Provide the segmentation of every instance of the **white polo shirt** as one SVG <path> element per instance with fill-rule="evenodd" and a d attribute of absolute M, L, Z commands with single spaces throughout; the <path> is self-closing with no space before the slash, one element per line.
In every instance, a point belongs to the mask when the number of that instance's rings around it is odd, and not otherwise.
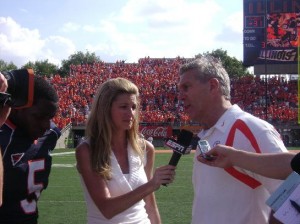
<path fill-rule="evenodd" d="M 200 154 L 198 148 L 195 153 L 193 173 L 194 196 L 192 222 L 194 224 L 262 224 L 268 223 L 270 209 L 265 202 L 270 195 L 279 185 L 282 181 L 272 179 L 235 167 L 231 170 L 225 171 L 224 169 L 208 166 L 197 161 L 196 156 Z M 233 105 L 230 109 L 227 110 L 213 127 L 206 131 L 202 131 L 197 135 L 202 139 L 209 141 L 211 147 L 220 144 L 231 145 L 236 148 L 252 152 L 266 153 L 283 152 L 288 152 L 282 141 L 280 135 L 273 126 L 268 123 L 241 110 L 237 105 Z"/>

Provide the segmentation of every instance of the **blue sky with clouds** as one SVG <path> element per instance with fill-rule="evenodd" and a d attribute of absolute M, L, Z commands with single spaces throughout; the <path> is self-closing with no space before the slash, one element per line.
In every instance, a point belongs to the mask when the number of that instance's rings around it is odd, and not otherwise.
<path fill-rule="evenodd" d="M 242 61 L 243 49 L 243 0 L 238 0 L 115 0 L 0 0 L 0 59 L 20 66 L 30 61 L 43 60 L 47 59 L 58 66 L 61 61 L 77 51 L 92 51 L 104 61 L 111 62 L 118 60 L 126 60 L 126 62 L 137 62 L 139 58 L 147 56 L 154 57 L 193 57 L 197 54 L 221 48 L 227 50 L 228 54 Z"/>

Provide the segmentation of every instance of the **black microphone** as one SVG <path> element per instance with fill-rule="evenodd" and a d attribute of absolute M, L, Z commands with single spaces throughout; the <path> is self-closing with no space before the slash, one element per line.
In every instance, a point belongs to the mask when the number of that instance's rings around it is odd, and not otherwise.
<path fill-rule="evenodd" d="M 165 145 L 174 150 L 171 158 L 169 162 L 169 165 L 177 166 L 178 163 L 182 155 L 185 154 L 186 151 L 191 142 L 193 137 L 193 133 L 184 129 L 182 129 L 179 134 L 177 140 L 178 141 L 171 140 L 173 139 L 168 139 L 165 143 Z M 167 186 L 167 184 L 162 184 L 163 186 Z"/>
<path fill-rule="evenodd" d="M 167 140 L 165 144 L 170 148 L 173 149 L 173 154 L 169 162 L 169 165 L 177 166 L 179 160 L 184 153 L 185 155 L 185 152 L 187 148 L 190 144 L 192 140 L 193 136 L 193 133 L 189 131 L 182 129 L 179 134 L 177 141 L 172 140 L 172 139 Z"/>
<path fill-rule="evenodd" d="M 299 174 L 300 176 L 300 153 L 297 153 L 293 158 L 291 161 L 290 165 L 291 165 L 292 170 Z"/>

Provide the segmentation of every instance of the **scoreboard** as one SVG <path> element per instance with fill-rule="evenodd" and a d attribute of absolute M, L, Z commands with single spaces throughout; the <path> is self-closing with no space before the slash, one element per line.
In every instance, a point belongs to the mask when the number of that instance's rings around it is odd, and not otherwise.
<path fill-rule="evenodd" d="M 244 14 L 243 21 L 243 42 L 244 54 L 243 64 L 246 66 L 253 66 L 259 64 L 297 64 L 297 55 L 298 39 L 300 36 L 300 0 L 244 0 L 243 10 Z"/>

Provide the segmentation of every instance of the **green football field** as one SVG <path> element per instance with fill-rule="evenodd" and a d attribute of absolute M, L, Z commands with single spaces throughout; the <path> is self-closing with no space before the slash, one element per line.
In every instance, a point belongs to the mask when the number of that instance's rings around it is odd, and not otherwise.
<path fill-rule="evenodd" d="M 48 188 L 42 193 L 39 202 L 39 213 L 40 211 L 39 223 L 44 224 L 82 224 L 86 223 L 86 209 L 82 191 L 80 184 L 79 177 L 76 170 L 75 165 L 74 149 L 67 150 L 57 149 L 53 155 L 53 164 Z M 176 178 L 173 184 L 166 187 L 162 186 L 159 190 L 155 192 L 159 209 L 163 224 L 190 224 L 193 193 L 191 180 L 192 170 L 192 162 L 193 154 L 192 154 L 182 156 L 178 164 L 176 172 Z M 156 156 L 155 167 L 168 164 L 171 154 L 169 153 L 157 153 Z M 298 148 L 288 148 L 296 152 L 300 152 Z M 61 154 L 61 152 L 66 152 L 69 154 Z"/>
<path fill-rule="evenodd" d="M 74 153 L 55 155 L 57 153 L 67 151 L 65 150 L 58 149 L 54 151 L 53 160 L 53 164 L 48 188 L 42 193 L 39 202 L 39 223 L 44 224 L 82 224 L 86 223 L 86 208 L 78 174 L 75 167 L 75 160 Z M 192 202 L 193 194 L 191 180 L 193 154 L 182 156 L 176 171 L 176 178 L 173 184 L 166 187 L 162 186 L 155 194 L 156 194 L 157 201 L 163 224 L 186 224 L 190 223 Z M 155 167 L 162 165 L 168 164 L 171 154 L 169 153 L 157 153 L 156 156 Z M 73 150 L 68 150 L 72 152 Z"/>

